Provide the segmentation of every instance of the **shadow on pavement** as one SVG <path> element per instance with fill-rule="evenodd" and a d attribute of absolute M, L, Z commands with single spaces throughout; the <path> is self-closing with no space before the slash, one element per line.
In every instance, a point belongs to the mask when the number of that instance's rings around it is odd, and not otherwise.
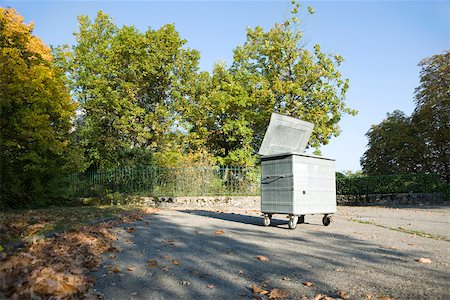
<path fill-rule="evenodd" d="M 416 264 L 412 258 L 424 253 L 419 251 L 403 251 L 382 248 L 378 245 L 352 236 L 331 231 L 318 231 L 311 227 L 304 231 L 274 230 L 261 224 L 261 217 L 226 213 L 214 213 L 198 210 L 184 212 L 165 211 L 149 217 L 142 221 L 126 225 L 135 228 L 132 234 L 122 227 L 116 229 L 119 235 L 118 245 L 124 250 L 113 259 L 106 258 L 104 265 L 119 265 L 121 272 L 109 274 L 104 267 L 94 274 L 97 280 L 96 289 L 103 293 L 105 299 L 129 299 L 131 295 L 138 299 L 251 299 L 251 284 L 265 289 L 282 288 L 290 290 L 289 299 L 298 299 L 303 296 L 312 297 L 320 293 L 335 297 L 338 290 L 346 290 L 352 298 L 363 299 L 368 292 L 376 297 L 386 294 L 394 298 L 423 298 L 422 292 L 432 298 L 443 296 L 448 285 L 449 274 L 432 267 Z M 255 258 L 261 255 L 268 257 L 268 261 L 261 261 Z M 311 288 L 301 284 L 307 281 L 315 283 Z M 284 224 L 281 220 L 274 219 L 278 227 Z M 132 272 L 126 271 L 127 265 L 135 268 Z M 153 260 L 157 263 L 149 267 L 148 262 Z M 221 235 L 215 232 L 223 229 Z"/>

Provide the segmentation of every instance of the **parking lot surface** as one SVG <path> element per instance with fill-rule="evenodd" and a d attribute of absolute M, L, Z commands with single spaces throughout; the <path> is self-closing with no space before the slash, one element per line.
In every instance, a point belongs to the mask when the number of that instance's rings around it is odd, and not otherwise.
<path fill-rule="evenodd" d="M 123 252 L 106 256 L 101 269 L 93 274 L 96 279 L 95 289 L 107 299 L 248 299 L 254 296 L 266 299 L 278 293 L 287 299 L 313 299 L 320 295 L 334 298 L 367 299 L 448 299 L 450 295 L 450 207 L 392 209 L 388 208 L 358 207 L 340 207 L 328 227 L 322 226 L 321 215 L 306 216 L 304 224 L 299 224 L 295 230 L 289 230 L 286 215 L 275 215 L 271 226 L 263 227 L 261 213 L 254 211 L 210 211 L 194 209 L 190 210 L 161 210 L 141 221 L 114 228 L 119 237 L 117 244 Z"/>

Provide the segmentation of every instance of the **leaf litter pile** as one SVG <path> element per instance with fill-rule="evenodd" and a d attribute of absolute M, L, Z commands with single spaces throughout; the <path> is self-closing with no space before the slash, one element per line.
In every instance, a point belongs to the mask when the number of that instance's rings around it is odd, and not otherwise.
<path fill-rule="evenodd" d="M 113 243 L 117 238 L 110 229 L 119 224 L 142 220 L 144 214 L 155 212 L 149 208 L 122 215 L 116 219 L 90 226 L 84 226 L 57 234 L 53 237 L 26 244 L 19 252 L 8 255 L 4 254 L 0 261 L 0 299 L 41 299 L 49 298 L 56 299 L 75 299 L 80 298 L 95 299 L 99 297 L 92 290 L 94 281 L 87 275 L 89 271 L 96 271 L 101 261 L 101 254 L 107 252 L 121 251 L 114 247 Z"/>

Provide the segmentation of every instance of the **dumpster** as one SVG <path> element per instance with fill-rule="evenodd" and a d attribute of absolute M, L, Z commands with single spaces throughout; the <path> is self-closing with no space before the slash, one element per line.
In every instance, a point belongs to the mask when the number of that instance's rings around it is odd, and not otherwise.
<path fill-rule="evenodd" d="M 306 215 L 323 214 L 322 223 L 327 227 L 331 221 L 331 214 L 336 213 L 335 160 L 313 155 L 308 155 L 304 153 L 306 147 L 314 126 L 312 123 L 274 113 L 273 112 L 260 149 L 262 173 L 261 178 L 261 210 L 264 216 L 263 224 L 269 227 L 273 214 L 286 214 L 290 217 L 288 224 L 290 229 L 295 229 L 298 223 L 304 223 Z"/>

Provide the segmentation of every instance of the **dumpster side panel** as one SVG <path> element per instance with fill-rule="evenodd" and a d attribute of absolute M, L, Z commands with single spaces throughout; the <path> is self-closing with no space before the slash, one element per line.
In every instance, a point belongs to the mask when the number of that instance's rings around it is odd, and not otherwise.
<path fill-rule="evenodd" d="M 336 194 L 335 171 L 335 164 L 334 160 L 324 159 L 313 157 L 297 155 L 293 155 L 294 192 L 293 205 L 295 214 L 327 214 L 336 212 Z"/>
<path fill-rule="evenodd" d="M 288 214 L 293 213 L 293 187 L 292 164 L 292 155 L 287 156 L 283 156 L 279 158 L 275 158 L 268 160 L 262 160 L 261 164 L 262 166 L 261 200 L 261 211 L 264 213 L 284 213 Z"/>

